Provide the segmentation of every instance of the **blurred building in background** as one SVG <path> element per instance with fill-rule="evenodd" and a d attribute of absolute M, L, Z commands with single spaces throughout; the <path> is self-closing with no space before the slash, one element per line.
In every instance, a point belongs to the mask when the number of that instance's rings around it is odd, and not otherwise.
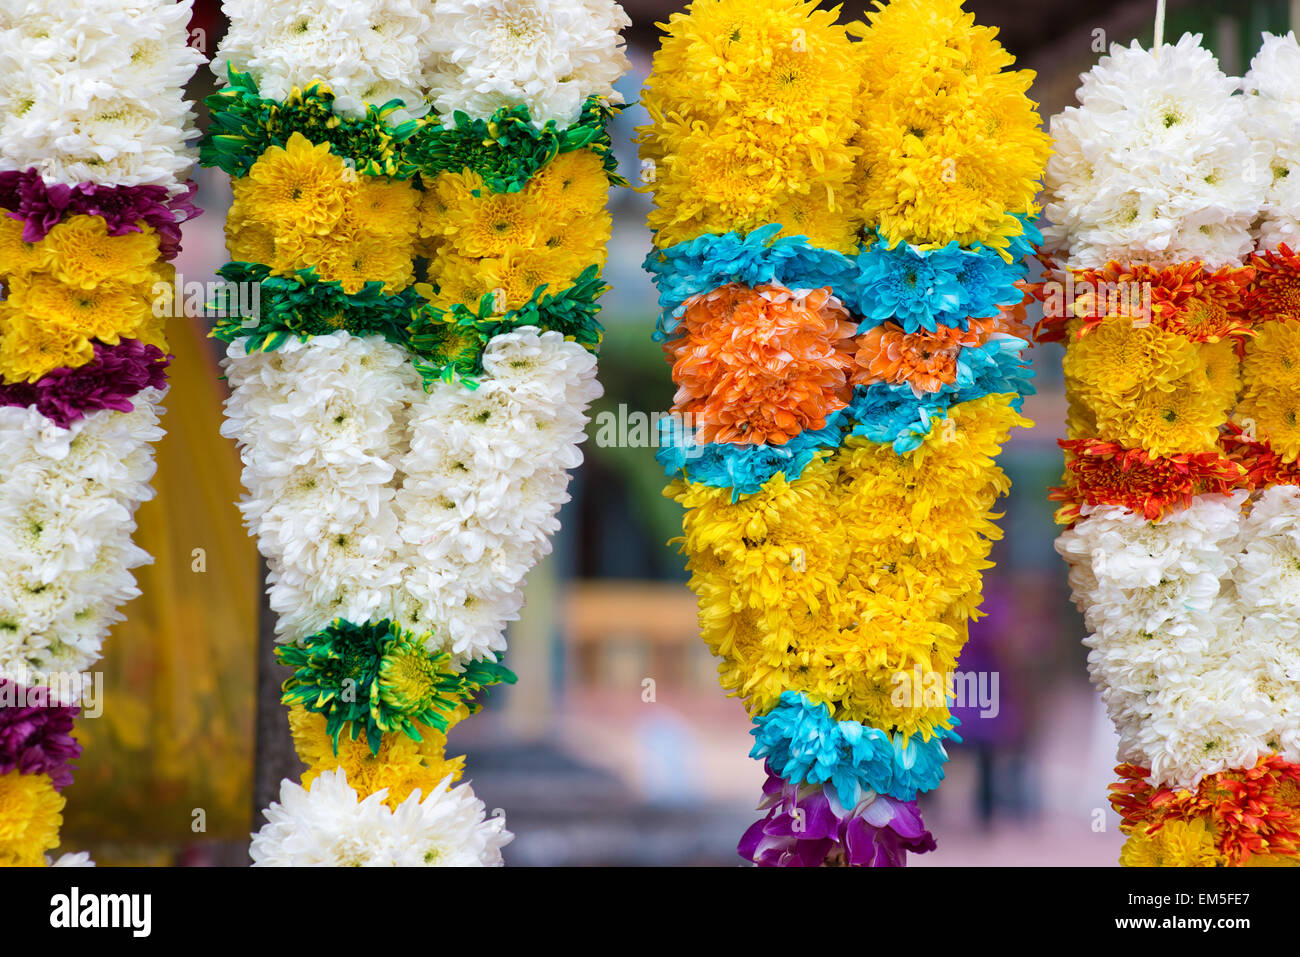
<path fill-rule="evenodd" d="M 454 729 L 450 748 L 468 753 L 467 776 L 489 808 L 503 808 L 516 837 L 505 856 L 513 864 L 736 864 L 735 842 L 753 820 L 764 777 L 760 763 L 748 758 L 750 722 L 742 706 L 719 691 L 713 662 L 697 635 L 694 602 L 672 537 L 680 533 L 680 509 L 661 495 L 665 477 L 653 457 L 653 429 L 613 429 L 632 441 L 598 442 L 600 421 L 633 423 L 666 411 L 674 393 L 668 366 L 652 339 L 656 293 L 640 264 L 651 246 L 645 222 L 649 196 L 623 188 L 610 194 L 615 223 L 601 320 L 608 329 L 599 364 L 604 388 L 552 555 L 531 573 L 523 618 L 511 627 L 509 661 L 519 685 L 493 692 L 483 715 Z M 1115 737 L 1087 678 L 1082 623 L 1070 604 L 1047 491 L 1060 477 L 1065 411 L 1058 346 L 1032 350 L 1039 392 L 1024 408 L 1037 427 L 1014 434 L 1000 461 L 1014 483 L 985 585 L 985 618 L 974 624 L 960 668 L 997 676 L 994 706 L 961 709 L 963 743 L 952 746 L 947 783 L 922 801 L 939 850 L 912 858 L 914 865 L 1011 864 L 1114 864 L 1122 841 L 1113 812 L 1098 805 L 1114 763 Z M 1002 42 L 1039 77 L 1033 91 L 1044 119 L 1072 103 L 1079 76 L 1096 61 L 1098 44 L 1151 42 L 1153 4 L 1147 0 L 966 0 L 978 23 L 1000 27 Z M 1287 0 L 1224 3 L 1170 1 L 1166 37 L 1201 31 L 1228 74 L 1244 71 L 1262 32 L 1289 29 Z M 684 5 L 670 0 L 625 0 L 635 25 L 628 35 L 633 70 L 619 85 L 630 105 L 611 128 L 624 177 L 636 183 L 638 164 L 631 136 L 646 114 L 635 104 L 657 42 L 656 24 Z M 201 169 L 199 203 L 207 212 L 185 229 L 185 252 L 176 265 L 188 280 L 209 281 L 226 258 L 222 228 L 231 193 L 222 173 Z M 282 710 L 274 698 L 279 675 L 263 674 L 256 793 L 247 796 L 248 825 L 295 766 Z M 149 830 L 148 814 L 133 818 L 141 844 L 192 845 L 185 861 L 239 861 L 244 849 L 237 840 L 205 851 L 201 834 L 190 842 Z M 196 15 L 211 53 L 223 28 L 215 2 L 198 1 Z M 195 100 L 212 90 L 211 75 L 202 70 L 193 85 Z M 239 523 L 234 506 L 212 511 L 211 523 Z M 80 782 L 71 800 L 95 800 L 89 782 Z M 860 17 L 865 3 L 845 3 L 841 19 Z M 191 427 L 194 420 L 167 418 L 169 431 Z M 269 611 L 263 610 L 262 636 L 269 637 Z"/>

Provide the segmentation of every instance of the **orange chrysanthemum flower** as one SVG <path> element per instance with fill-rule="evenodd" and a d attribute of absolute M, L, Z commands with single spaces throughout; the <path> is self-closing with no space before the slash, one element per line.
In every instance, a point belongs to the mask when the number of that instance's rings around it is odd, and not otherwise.
<path fill-rule="evenodd" d="M 1110 786 L 1112 807 L 1121 815 L 1125 829 L 1142 825 L 1151 833 L 1170 820 L 1206 819 L 1215 832 L 1218 851 L 1238 866 L 1254 855 L 1300 855 L 1300 767 L 1274 755 L 1260 759 L 1253 768 L 1228 770 L 1204 777 L 1195 790 L 1152 786 L 1146 779 L 1150 770 L 1129 763 L 1116 768 L 1120 781 Z"/>
<path fill-rule="evenodd" d="M 1300 254 L 1295 253 L 1284 243 L 1276 249 L 1252 256 L 1251 264 L 1255 271 L 1255 278 L 1247 297 L 1247 309 L 1256 322 L 1268 320 L 1289 319 L 1300 319 Z"/>
<path fill-rule="evenodd" d="M 760 443 L 783 444 L 803 430 L 824 428 L 827 417 L 847 405 L 852 390 L 846 373 L 853 363 L 849 352 L 856 329 L 848 313 L 828 288 L 797 292 L 773 284 L 753 288 L 733 283 L 687 300 L 680 336 L 665 345 L 678 386 L 673 410 L 689 417 L 698 428 L 698 442 Z"/>
<path fill-rule="evenodd" d="M 1273 450 L 1267 441 L 1247 433 L 1239 423 L 1228 421 L 1220 438 L 1220 444 L 1226 456 L 1244 470 L 1243 485 L 1253 491 L 1277 485 L 1300 485 L 1300 462 L 1286 462 L 1279 453 Z"/>
<path fill-rule="evenodd" d="M 934 393 L 956 380 L 958 356 L 964 345 L 978 345 L 978 332 L 968 332 L 940 325 L 935 332 L 922 331 L 907 333 L 895 322 L 887 322 L 869 330 L 855 340 L 857 345 L 852 381 L 856 384 L 868 385 L 877 382 L 895 384 L 908 383 L 918 397 L 925 393 Z"/>
<path fill-rule="evenodd" d="M 1216 453 L 1185 453 L 1168 456 L 1153 456 L 1142 449 L 1125 448 L 1118 443 L 1090 438 L 1057 441 L 1066 453 L 1066 486 L 1050 490 L 1048 498 L 1064 503 L 1055 515 L 1058 524 L 1071 525 L 1079 519 L 1081 506 L 1121 505 L 1154 522 L 1174 506 L 1190 504 L 1195 496 L 1214 493 L 1225 494 L 1246 483 L 1246 470 L 1242 465 Z"/>

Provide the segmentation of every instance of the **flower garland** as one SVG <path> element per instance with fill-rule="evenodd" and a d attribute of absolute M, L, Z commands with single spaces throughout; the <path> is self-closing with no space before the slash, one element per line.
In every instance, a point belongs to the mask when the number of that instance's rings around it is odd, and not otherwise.
<path fill-rule="evenodd" d="M 603 207 L 615 167 L 605 126 L 620 102 L 611 85 L 627 68 L 619 32 L 629 21 L 612 0 L 448 0 L 429 6 L 402 0 L 356 0 L 339 12 L 299 0 L 227 0 L 231 27 L 212 66 L 227 86 L 209 99 L 214 127 L 201 146 L 202 161 L 233 176 L 234 199 L 226 225 L 230 256 L 216 335 L 229 343 L 225 367 L 232 389 L 223 433 L 239 442 L 248 494 L 240 506 L 266 560 L 281 662 L 292 670 L 282 690 L 297 751 L 307 769 L 300 783 L 285 781 L 250 849 L 255 865 L 498 865 L 511 834 L 460 779 L 464 760 L 446 756 L 446 732 L 477 708 L 475 694 L 515 676 L 501 663 L 506 623 L 518 617 L 526 573 L 549 549 L 571 469 L 580 464 L 587 405 L 600 394 L 594 354 L 603 334 L 595 316 L 611 222 Z"/>
<path fill-rule="evenodd" d="M 72 783 L 72 762 L 82 750 L 71 734 L 90 675 L 121 605 L 140 594 L 130 570 L 151 560 L 131 539 L 136 507 L 154 494 L 150 487 L 169 357 L 154 284 L 171 287 L 182 222 L 198 214 L 186 176 L 195 158 L 186 144 L 194 118 L 181 90 L 202 56 L 186 45 L 191 2 L 89 0 L 73 5 L 35 1 L 0 9 L 0 375 L 0 553 L 5 567 L 0 575 L 0 865 L 89 866 L 87 854 L 46 855 L 60 845 L 64 789 Z"/>
<path fill-rule="evenodd" d="M 990 509 L 1009 484 L 994 460 L 1031 388 L 1024 363 L 1024 259 L 1038 239 L 1033 201 L 1048 145 L 1026 92 L 1032 80 L 956 0 L 896 0 L 848 28 L 805 0 L 700 1 L 670 18 L 643 100 L 653 122 L 639 134 L 646 177 L 655 195 L 654 248 L 645 265 L 659 285 L 661 312 L 657 333 L 679 386 L 658 457 L 672 481 L 665 493 L 685 507 L 683 543 L 704 639 L 718 658 L 721 686 L 743 699 L 755 723 L 753 756 L 766 761 L 765 816 L 744 835 L 738 852 L 758 865 L 894 865 L 935 845 L 915 806 L 917 795 L 938 785 L 956 723 L 949 711 L 953 671 L 980 601 L 980 579 L 997 529 Z"/>
<path fill-rule="evenodd" d="M 1064 530 L 1056 548 L 1070 564 L 1070 584 L 1088 630 L 1089 668 L 1119 734 L 1120 783 L 1112 785 L 1112 804 L 1122 817 L 1124 865 L 1204 866 L 1298 863 L 1300 712 L 1295 528 L 1300 507 L 1293 469 L 1297 372 L 1292 369 L 1294 260 L 1283 239 L 1295 236 L 1284 180 L 1290 170 L 1300 52 L 1293 38 L 1269 38 L 1244 82 L 1224 76 L 1198 36 L 1184 35 L 1175 45 L 1115 47 L 1083 79 L 1078 105 L 1051 120 L 1057 150 L 1048 167 L 1047 248 L 1055 275 L 1038 294 L 1063 309 L 1048 308 L 1040 337 L 1066 343 L 1065 374 L 1070 405 L 1064 486 L 1053 493 Z"/>

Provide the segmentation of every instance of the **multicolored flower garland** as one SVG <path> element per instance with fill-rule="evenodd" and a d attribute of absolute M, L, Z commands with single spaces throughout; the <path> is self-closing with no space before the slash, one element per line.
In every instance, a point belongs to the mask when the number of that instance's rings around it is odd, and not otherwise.
<path fill-rule="evenodd" d="M 72 762 L 82 750 L 71 734 L 94 665 L 122 604 L 139 594 L 131 569 L 151 559 L 131 541 L 136 506 L 152 497 L 153 443 L 159 439 L 168 354 L 155 283 L 171 284 L 182 222 L 198 214 L 186 176 L 195 158 L 186 144 L 194 118 L 181 90 L 202 56 L 187 46 L 190 3 L 91 0 L 73 5 L 31 1 L 0 11 L 0 331 L 0 529 L 0 865 L 90 865 L 86 854 L 46 855 L 59 846 L 65 788 L 72 784 Z"/>
<path fill-rule="evenodd" d="M 1115 47 L 1083 79 L 1078 106 L 1051 120 L 1057 151 L 1048 167 L 1047 246 L 1056 275 L 1038 291 L 1048 306 L 1040 337 L 1064 342 L 1069 412 L 1065 485 L 1054 493 L 1065 530 L 1056 546 L 1070 564 L 1070 583 L 1089 630 L 1089 669 L 1120 735 L 1120 783 L 1112 786 L 1112 803 L 1124 821 L 1123 864 L 1189 866 L 1296 864 L 1300 824 L 1300 693 L 1300 604 L 1296 603 L 1297 493 L 1291 468 L 1300 446 L 1290 444 L 1300 383 L 1292 366 L 1295 262 L 1287 245 L 1253 256 L 1256 237 L 1264 249 L 1294 232 L 1294 208 L 1284 208 L 1294 140 L 1300 53 L 1293 38 L 1267 38 L 1240 95 L 1196 36 L 1185 35 L 1174 45 Z"/>
<path fill-rule="evenodd" d="M 718 658 L 722 687 L 743 698 L 755 722 L 753 756 L 767 762 L 766 815 L 740 841 L 741 856 L 762 865 L 902 865 L 908 852 L 934 848 L 914 799 L 939 783 L 956 722 L 949 712 L 955 664 L 980 601 L 980 576 L 997 530 L 990 508 L 1009 485 L 993 461 L 1031 388 L 1023 361 L 1024 258 L 1038 240 L 1033 201 L 1048 145 L 1026 91 L 1031 79 L 956 0 L 897 0 L 849 28 L 802 0 L 699 0 L 670 20 L 643 97 L 653 123 L 639 132 L 646 178 L 655 194 L 655 249 L 645 263 L 661 290 L 658 332 L 679 387 L 659 458 L 673 481 L 665 492 L 686 507 L 683 540 L 704 638 Z"/>
<path fill-rule="evenodd" d="M 226 226 L 230 254 L 216 335 L 229 343 L 226 372 L 233 389 L 224 433 L 240 442 L 248 495 L 240 505 L 268 563 L 281 661 L 293 671 L 283 688 L 297 752 L 308 768 L 300 785 L 288 780 L 251 847 L 255 865 L 494 865 L 511 835 L 459 779 L 464 759 L 446 757 L 446 731 L 476 708 L 475 693 L 514 676 L 500 663 L 506 623 L 518 617 L 525 574 L 549 549 L 571 469 L 580 464 L 586 405 L 600 394 L 594 354 L 603 334 L 595 318 L 610 222 L 603 205 L 615 172 L 605 125 L 619 101 L 611 86 L 626 67 L 619 30 L 629 21 L 611 0 L 509 2 L 372 0 L 348 3 L 345 18 L 305 1 L 226 3 L 232 26 L 213 65 L 229 86 L 209 99 L 215 126 L 202 145 L 202 161 L 231 173 L 235 197 Z"/>

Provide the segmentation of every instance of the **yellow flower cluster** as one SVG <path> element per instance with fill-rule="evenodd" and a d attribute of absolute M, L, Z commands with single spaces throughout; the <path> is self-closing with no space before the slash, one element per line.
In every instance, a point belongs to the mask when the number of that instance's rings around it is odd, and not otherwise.
<path fill-rule="evenodd" d="M 638 131 L 645 179 L 655 192 L 656 207 L 648 219 L 661 248 L 707 233 L 745 232 L 770 223 L 782 223 L 784 235 L 806 235 L 814 245 L 850 253 L 856 248 L 860 224 L 855 176 L 857 117 L 856 99 L 860 96 L 861 49 L 835 21 L 837 11 L 816 10 L 816 0 L 721 0 L 693 3 L 687 12 L 672 14 L 641 99 L 653 122 Z"/>
<path fill-rule="evenodd" d="M 897 0 L 868 15 L 868 22 L 841 26 L 812 0 L 702 0 L 670 18 L 642 98 L 652 122 L 638 131 L 645 178 L 658 204 L 648 219 L 661 248 L 708 233 L 746 232 L 770 223 L 781 223 L 783 235 L 804 235 L 816 246 L 854 253 L 865 229 L 879 228 L 891 243 L 902 240 L 926 248 L 979 242 L 1004 252 L 1024 228 L 1015 214 L 1036 215 L 1034 197 L 1051 145 L 1028 96 L 1034 73 L 1008 69 L 1015 61 L 996 40 L 996 29 L 977 27 L 959 0 Z"/>
<path fill-rule="evenodd" d="M 458 302 L 476 309 L 484 295 L 495 295 L 494 312 L 503 313 L 526 303 L 540 285 L 551 295 L 563 291 L 587 266 L 605 264 L 612 222 L 605 208 L 609 181 L 599 155 L 585 149 L 562 153 L 536 173 L 519 192 L 490 192 L 480 175 L 468 169 L 442 173 L 426 184 L 419 208 L 420 253 L 429 259 L 429 280 L 436 289 L 435 302 L 445 308 Z"/>
<path fill-rule="evenodd" d="M 891 244 L 903 240 L 928 249 L 954 241 L 966 247 L 977 241 L 1005 252 L 1010 238 L 1022 234 L 1023 227 L 1013 214 L 1036 214 L 1034 199 L 1050 149 L 1050 138 L 1041 128 L 1035 103 L 1026 96 L 1034 78 L 1033 71 L 1008 69 L 1015 60 L 996 40 L 996 29 L 974 25 L 974 15 L 962 10 L 962 0 L 893 0 L 850 29 L 858 37 L 863 90 L 857 102 L 860 130 L 853 143 L 861 149 L 859 197 L 867 228 L 878 227 Z"/>
<path fill-rule="evenodd" d="M 1116 315 L 1101 319 L 1079 338 L 1080 319 L 1068 323 L 1064 371 L 1070 404 L 1067 422 L 1069 438 L 1099 438 L 1160 455 L 1215 452 L 1220 426 L 1227 421 L 1241 387 L 1242 378 L 1234 339 L 1222 339 L 1217 342 L 1194 342 L 1184 336 L 1132 317 Z"/>
<path fill-rule="evenodd" d="M 420 726 L 421 741 L 416 741 L 404 733 L 388 733 L 383 736 L 378 753 L 372 753 L 364 735 L 354 740 L 346 732 L 340 736 L 337 753 L 330 735 L 326 731 L 326 718 L 296 705 L 290 709 L 289 719 L 295 750 L 307 768 L 300 783 L 307 789 L 320 774 L 342 768 L 349 783 L 363 798 L 383 788 L 388 788 L 384 803 L 395 809 L 417 788 L 425 798 L 447 776 L 458 781 L 463 772 L 464 756 L 446 758 L 446 735 L 428 726 Z M 452 726 L 468 715 L 468 709 L 462 704 L 451 718 Z"/>
<path fill-rule="evenodd" d="M 112 346 L 124 338 L 137 339 L 167 351 L 163 331 L 165 316 L 155 315 L 153 287 L 158 281 L 169 285 L 175 280 L 172 267 L 160 259 L 158 236 L 151 227 L 117 236 L 109 235 L 105 221 L 97 216 L 75 215 L 58 224 L 38 243 L 24 242 L 22 223 L 0 214 L 0 280 L 5 284 L 6 298 L 0 302 L 0 380 L 9 383 L 35 380 L 56 368 L 81 366 L 93 359 L 93 339 Z"/>
<path fill-rule="evenodd" d="M 1012 427 L 1029 424 L 1011 406 L 1012 395 L 991 395 L 954 406 L 916 451 L 900 455 L 887 445 L 852 437 L 835 453 L 821 453 L 793 482 L 778 473 L 760 491 L 732 503 L 730 490 L 677 481 L 665 492 L 685 507 L 683 544 L 698 601 L 702 635 L 717 657 L 722 687 L 744 698 L 751 715 L 771 710 L 784 690 L 796 690 L 830 706 L 837 717 L 928 739 L 935 729 L 951 725 L 943 696 L 912 693 L 919 670 L 920 690 L 945 688 L 965 640 L 968 620 L 978 615 L 981 581 L 991 542 L 1001 536 L 990 508 L 1010 484 L 993 459 Z"/>
<path fill-rule="evenodd" d="M 227 244 L 232 260 L 265 264 L 277 275 L 290 275 L 297 270 L 313 266 L 322 279 L 340 282 L 346 293 L 357 293 L 367 281 L 383 281 L 385 292 L 395 293 L 412 284 L 419 193 L 409 181 L 360 175 L 325 143 L 314 145 L 300 133 L 293 133 L 285 147 L 270 146 L 244 176 L 233 181 L 234 198 L 226 222 Z"/>
<path fill-rule="evenodd" d="M 1241 371 L 1244 382 L 1244 392 L 1233 419 L 1250 434 L 1266 440 L 1272 449 L 1287 463 L 1294 463 L 1300 455 L 1300 320 L 1288 319 L 1261 321 L 1255 328 L 1257 335 L 1247 342 Z"/>
<path fill-rule="evenodd" d="M 1214 831 L 1205 819 L 1198 818 L 1191 820 L 1168 820 L 1157 829 L 1150 830 L 1145 826 L 1138 826 L 1129 831 L 1127 839 L 1121 850 L 1120 865 L 1128 867 L 1207 867 L 1226 866 L 1228 860 L 1218 852 Z"/>
<path fill-rule="evenodd" d="M 0 866 L 42 866 L 45 862 L 45 852 L 57 848 L 65 799 L 54 787 L 50 777 L 44 774 L 25 774 L 16 769 L 0 776 Z"/>

